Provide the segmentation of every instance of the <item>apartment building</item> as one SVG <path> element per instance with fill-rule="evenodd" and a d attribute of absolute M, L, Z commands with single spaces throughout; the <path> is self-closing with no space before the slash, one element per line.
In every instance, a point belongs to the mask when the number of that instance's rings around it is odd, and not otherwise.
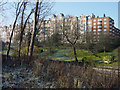
<path fill-rule="evenodd" d="M 90 14 L 89 16 L 85 16 L 83 13 L 80 17 L 72 16 L 66 16 L 65 18 L 64 14 L 60 13 L 61 14 L 57 17 L 56 15 L 53 15 L 51 19 L 49 19 L 49 24 L 51 24 L 47 27 L 43 28 L 46 29 L 42 31 L 44 31 L 47 32 L 46 30 L 48 30 L 47 28 L 49 27 L 49 31 L 48 33 L 52 33 L 50 35 L 43 33 L 45 34 L 43 36 L 47 37 L 52 35 L 53 33 L 57 32 L 65 39 L 63 36 L 64 31 L 65 32 L 72 33 L 72 31 L 76 29 L 77 30 L 81 32 L 79 33 L 83 36 L 82 40 L 83 38 L 85 42 L 86 41 L 87 33 L 92 32 L 93 36 L 94 35 L 93 39 L 94 37 L 94 41 L 99 41 L 99 38 L 101 34 L 105 35 L 109 35 L 111 37 L 120 37 L 120 30 L 115 27 L 114 24 L 114 20 L 110 17 L 106 17 L 104 13 L 103 17 L 98 17 L 100 16 L 95 17 L 95 16 L 93 13 L 90 17 Z M 41 40 L 43 40 L 42 38 L 41 36 Z M 45 23 L 46 25 L 48 24 L 46 23 Z"/>
<path fill-rule="evenodd" d="M 4 42 L 9 42 L 9 39 L 12 32 L 13 25 L 8 26 L 10 27 L 6 26 L 0 27 L 0 39 Z M 13 33 L 13 38 L 15 38 L 15 36 L 19 33 L 20 29 L 19 27 L 21 26 L 18 25 L 17 24 Z"/>
<path fill-rule="evenodd" d="M 47 40 L 50 36 L 57 32 L 60 34 L 63 40 L 67 40 L 65 39 L 63 34 L 67 32 L 68 33 L 73 33 L 74 30 L 79 31 L 82 36 L 82 40 L 85 41 L 86 41 L 86 38 L 89 32 L 91 32 L 94 36 L 93 35 L 94 41 L 98 41 L 101 34 L 105 35 L 109 35 L 111 37 L 119 37 L 120 39 L 120 30 L 114 26 L 114 20 L 110 17 L 106 17 L 104 13 L 103 17 L 102 17 L 97 16 L 96 18 L 94 14 L 93 14 L 86 16 L 83 14 L 80 16 L 79 17 L 73 16 L 67 15 L 69 16 L 64 16 L 64 14 L 60 13 L 59 16 L 56 16 L 54 13 L 52 17 L 47 20 L 40 20 L 38 26 L 37 26 L 39 29 L 39 34 L 38 32 L 37 37 L 40 42 L 43 41 Z M 1 28 L 0 32 L 1 38 L 4 41 L 8 41 L 9 38 L 12 30 L 12 26 L 11 24 L 8 28 L 7 26 Z M 27 31 L 32 32 L 33 26 L 33 22 L 29 23 L 27 23 L 26 30 L 25 29 L 25 34 L 26 34 L 29 32 Z M 15 29 L 13 37 L 18 34 L 20 30 L 20 26 L 18 24 L 15 28 Z M 81 42 L 80 39 L 79 41 Z"/>

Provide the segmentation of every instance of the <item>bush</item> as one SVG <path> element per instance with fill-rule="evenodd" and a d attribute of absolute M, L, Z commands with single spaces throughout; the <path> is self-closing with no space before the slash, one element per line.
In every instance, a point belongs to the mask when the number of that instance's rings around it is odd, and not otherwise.
<path fill-rule="evenodd" d="M 21 56 L 27 56 L 27 53 L 28 47 L 23 47 L 21 50 Z M 34 46 L 33 55 L 33 56 L 37 55 L 42 51 L 36 46 Z M 17 48 L 15 49 L 14 50 L 14 56 L 18 56 L 18 48 Z"/>
<path fill-rule="evenodd" d="M 92 66 L 95 65 L 95 64 L 92 57 L 83 57 L 82 60 L 81 59 L 83 66 L 84 64 L 88 66 Z"/>
<path fill-rule="evenodd" d="M 107 61 L 109 64 L 111 62 L 112 56 L 104 56 L 103 58 L 103 62 Z"/>

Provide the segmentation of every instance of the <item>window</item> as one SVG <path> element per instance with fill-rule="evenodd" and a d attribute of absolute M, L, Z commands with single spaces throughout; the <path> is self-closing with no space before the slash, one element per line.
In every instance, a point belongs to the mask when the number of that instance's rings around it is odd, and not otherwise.
<path fill-rule="evenodd" d="M 112 24 L 112 22 L 109 23 Z"/>
<path fill-rule="evenodd" d="M 105 29 L 107 26 L 104 26 Z"/>
<path fill-rule="evenodd" d="M 93 23 L 93 25 L 96 25 L 96 23 Z"/>
<path fill-rule="evenodd" d="M 98 22 L 98 24 L 102 24 L 102 22 Z"/>
<path fill-rule="evenodd" d="M 98 31 L 102 31 L 102 29 L 98 29 Z"/>
<path fill-rule="evenodd" d="M 102 21 L 102 19 L 98 19 L 98 21 Z"/>
<path fill-rule="evenodd" d="M 92 30 L 95 32 L 97 30 Z"/>
<path fill-rule="evenodd" d="M 102 28 L 102 26 L 98 26 L 98 28 Z"/>
<path fill-rule="evenodd" d="M 107 31 L 107 29 L 104 29 L 104 31 Z"/>
<path fill-rule="evenodd" d="M 112 29 L 109 30 L 112 31 Z"/>
<path fill-rule="evenodd" d="M 112 21 L 112 19 L 109 19 L 109 21 Z"/>
<path fill-rule="evenodd" d="M 67 19 L 65 19 L 65 22 L 67 22 Z"/>
<path fill-rule="evenodd" d="M 105 17 L 104 21 L 108 20 L 106 19 Z"/>
<path fill-rule="evenodd" d="M 112 28 L 112 26 L 109 27 Z"/>
<path fill-rule="evenodd" d="M 96 28 L 96 26 L 93 26 L 93 28 Z"/>
<path fill-rule="evenodd" d="M 107 24 L 107 22 L 104 22 L 104 24 Z"/>
<path fill-rule="evenodd" d="M 88 20 L 92 19 L 90 18 L 92 17 L 88 17 Z"/>
<path fill-rule="evenodd" d="M 44 22 L 47 24 L 47 21 Z"/>

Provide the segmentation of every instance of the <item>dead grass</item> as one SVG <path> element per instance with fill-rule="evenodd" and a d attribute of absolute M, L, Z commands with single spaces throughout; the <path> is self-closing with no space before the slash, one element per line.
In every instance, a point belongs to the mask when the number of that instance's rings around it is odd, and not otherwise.
<path fill-rule="evenodd" d="M 56 61 L 42 60 L 38 60 L 35 65 L 36 65 L 35 71 L 35 75 L 42 77 L 43 80 L 46 81 L 55 82 L 56 84 L 56 88 L 118 88 L 118 77 L 114 72 L 108 73 L 100 73 L 92 69 L 94 67 L 90 66 L 88 67 L 84 66 L 80 66 L 79 64 L 77 65 L 73 63 L 68 63 Z"/>

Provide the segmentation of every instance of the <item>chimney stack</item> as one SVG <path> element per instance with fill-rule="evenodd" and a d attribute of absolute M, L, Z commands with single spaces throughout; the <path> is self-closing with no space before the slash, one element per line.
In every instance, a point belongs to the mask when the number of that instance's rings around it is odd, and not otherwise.
<path fill-rule="evenodd" d="M 104 13 L 104 17 L 107 17 L 105 15 Z"/>

